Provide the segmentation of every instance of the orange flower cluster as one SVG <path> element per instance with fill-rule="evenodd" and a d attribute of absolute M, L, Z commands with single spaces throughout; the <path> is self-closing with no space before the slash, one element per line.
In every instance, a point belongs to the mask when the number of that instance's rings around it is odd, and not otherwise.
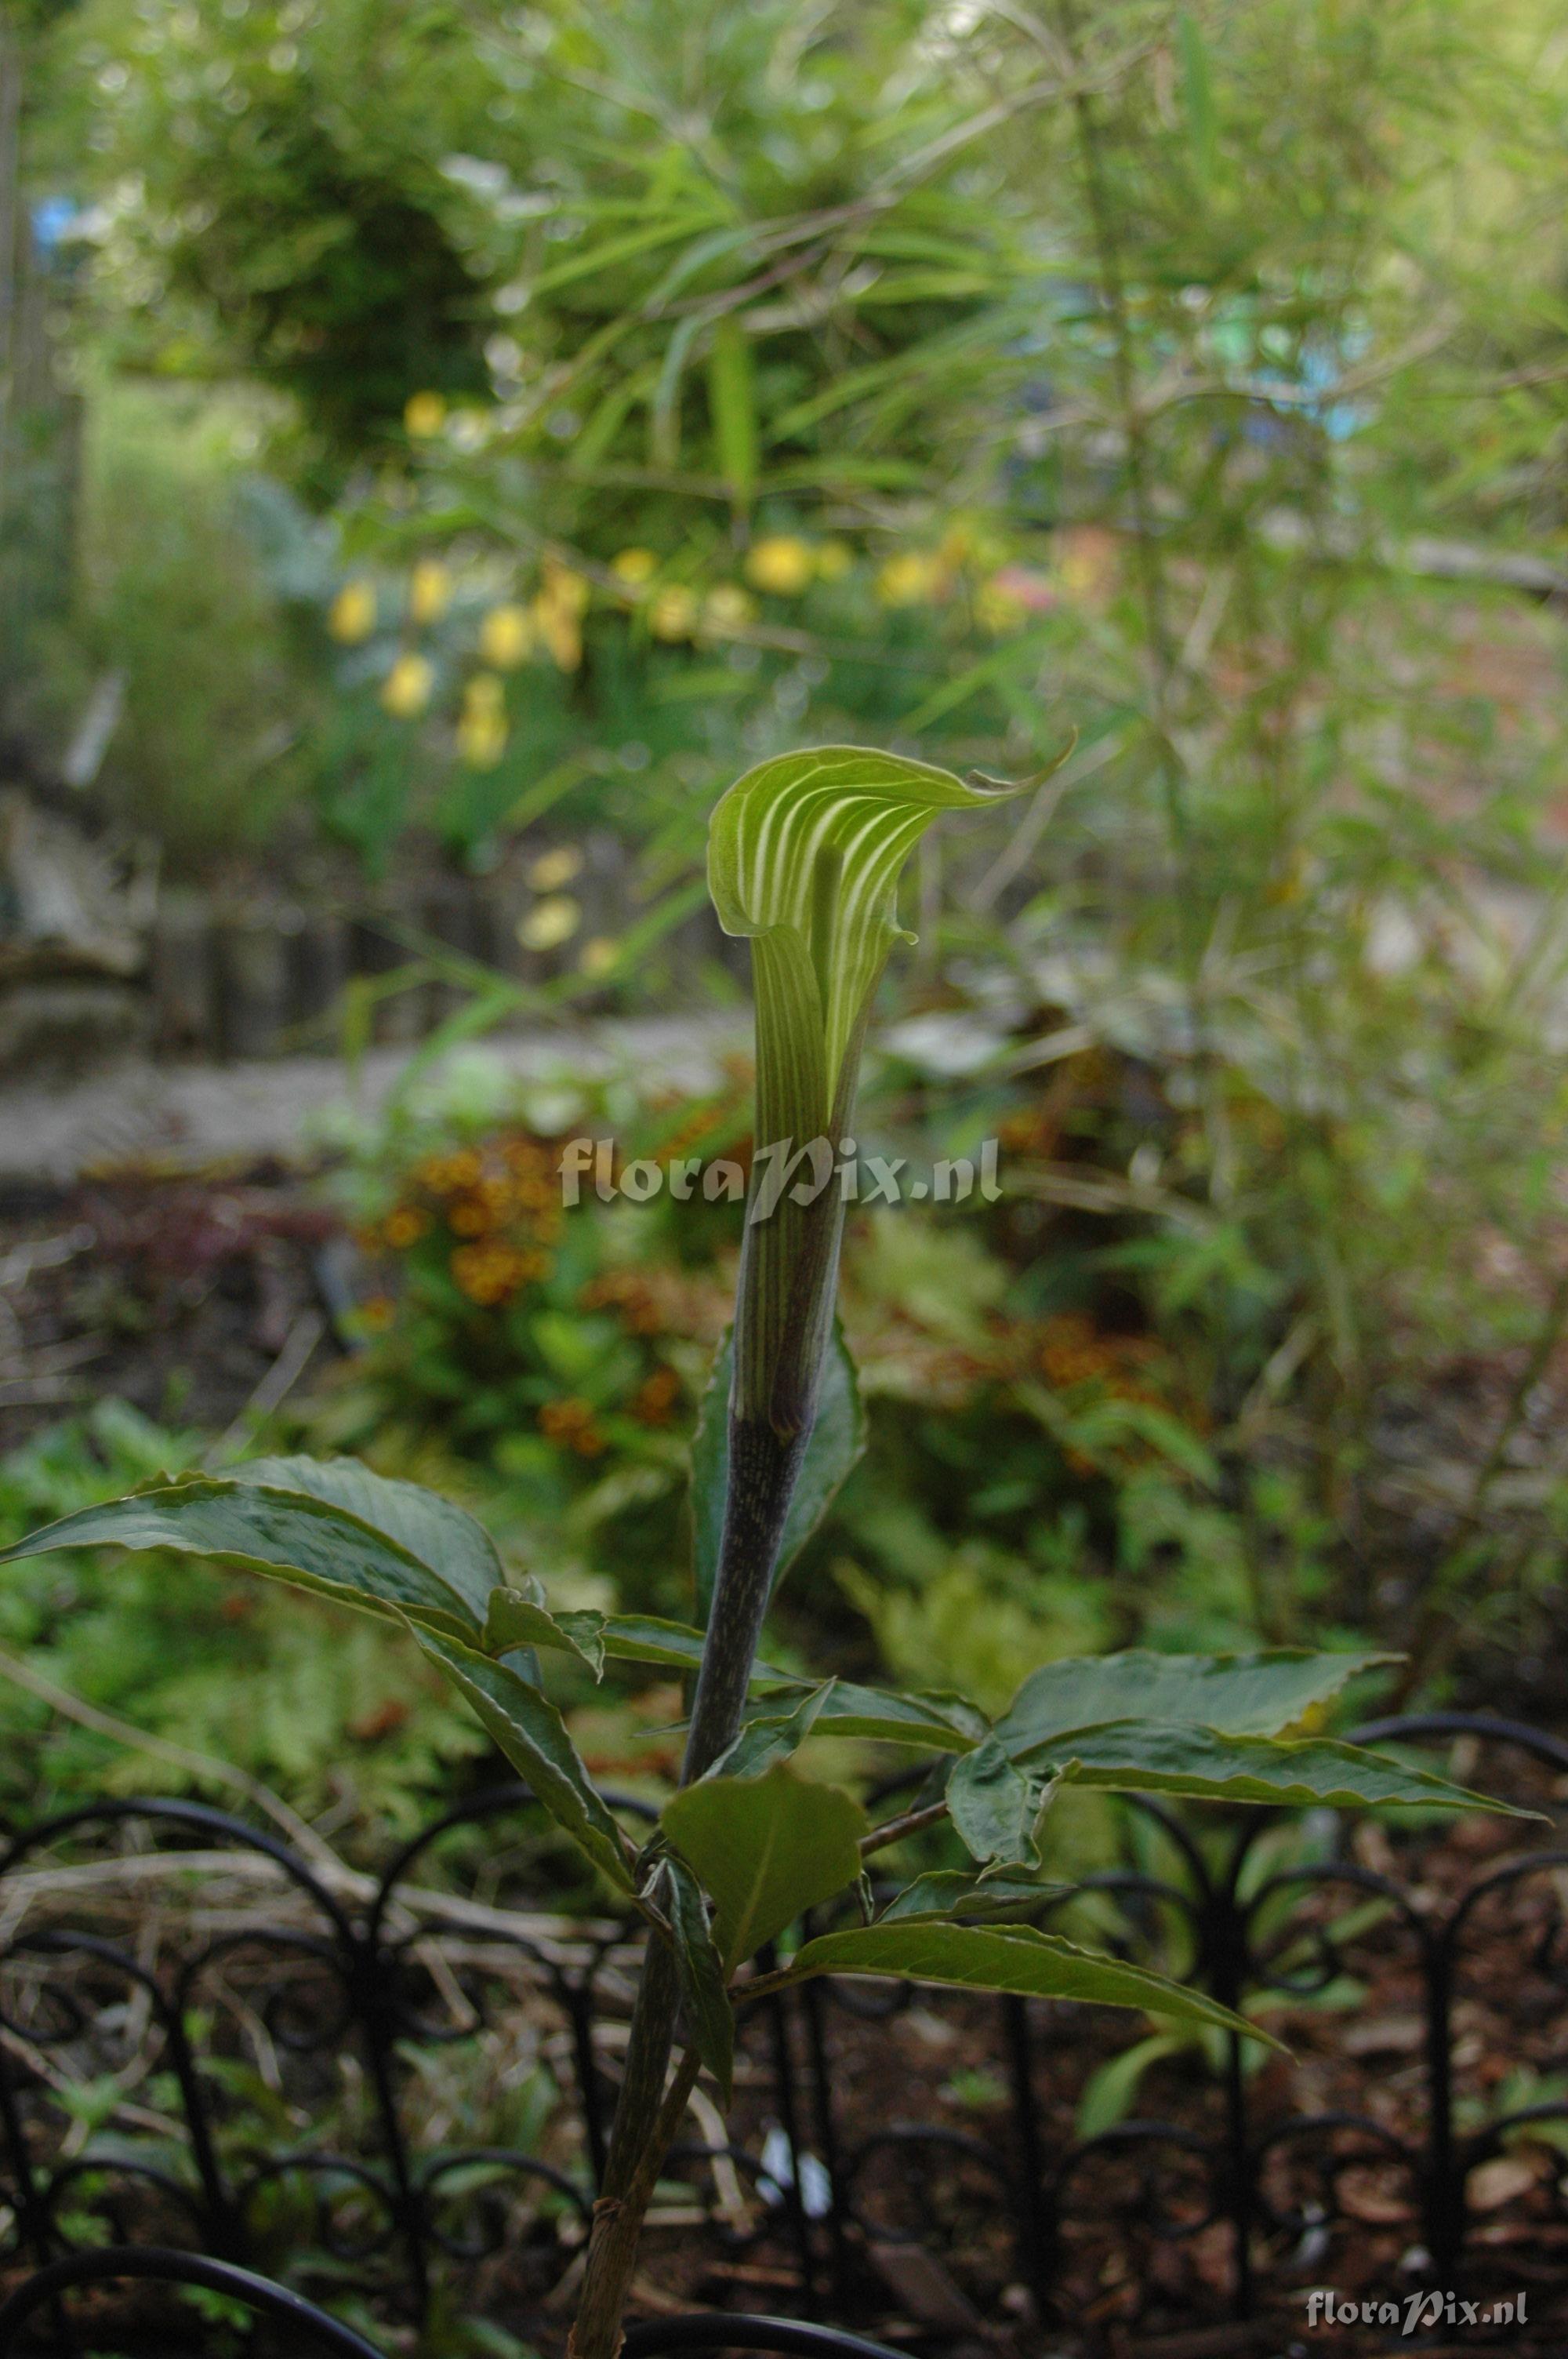
<path fill-rule="evenodd" d="M 614 1310 L 627 1333 L 643 1338 L 666 1334 L 699 1339 L 714 1336 L 722 1329 L 730 1297 L 715 1281 L 689 1277 L 676 1267 L 654 1265 L 645 1268 L 608 1270 L 590 1281 L 580 1297 L 583 1308 Z"/>
<path fill-rule="evenodd" d="M 525 1285 L 547 1275 L 562 1217 L 552 1148 L 520 1133 L 425 1158 L 410 1173 L 406 1196 L 361 1238 L 368 1249 L 407 1252 L 440 1223 L 454 1241 L 448 1264 L 454 1281 L 468 1299 L 481 1308 L 497 1308 Z"/>
<path fill-rule="evenodd" d="M 1155 1400 L 1159 1396 L 1136 1375 L 1158 1357 L 1158 1347 L 1147 1338 L 1101 1333 L 1088 1316 L 1074 1312 L 1060 1314 L 1045 1321 L 1039 1334 L 1035 1355 L 1036 1364 L 1054 1388 L 1065 1390 L 1097 1380 L 1122 1397 Z"/>
<path fill-rule="evenodd" d="M 675 1371 L 667 1366 L 661 1366 L 647 1377 L 639 1388 L 631 1404 L 631 1414 L 641 1422 L 652 1426 L 660 1426 L 669 1422 L 679 1396 L 679 1380 Z"/>
<path fill-rule="evenodd" d="M 538 1251 L 524 1252 L 494 1237 L 454 1248 L 449 1258 L 450 1273 L 461 1291 L 480 1308 L 492 1308 L 510 1299 L 522 1286 L 543 1276 L 548 1268 L 548 1256 Z"/>
<path fill-rule="evenodd" d="M 601 1454 L 607 1445 L 590 1404 L 579 1397 L 567 1397 L 544 1404 L 538 1413 L 539 1427 L 546 1438 L 589 1459 Z"/>

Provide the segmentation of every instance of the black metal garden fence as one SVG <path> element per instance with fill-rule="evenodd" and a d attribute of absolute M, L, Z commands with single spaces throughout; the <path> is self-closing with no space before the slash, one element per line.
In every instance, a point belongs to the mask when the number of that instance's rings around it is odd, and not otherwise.
<path fill-rule="evenodd" d="M 862 1983 L 813 1983 L 750 2011 L 731 2124 L 700 2095 L 654 2216 L 650 2250 L 698 2300 L 755 2299 L 851 2324 L 901 2316 L 933 2330 L 1044 2321 L 1064 2334 L 1111 2321 L 1181 2327 L 1277 2311 L 1313 2284 L 1391 2293 L 1530 2285 L 1540 2317 L 1568 2299 L 1568 1853 L 1552 1816 L 1568 1786 L 1568 1744 L 1511 1721 L 1446 1712 L 1368 1725 L 1357 1741 L 1454 1752 L 1467 1782 L 1530 1804 L 1541 1820 L 1360 1820 L 1318 1812 L 1177 1811 L 1150 1799 L 1102 1806 L 1098 1864 L 1045 1899 L 1035 1920 L 1172 1970 L 1287 2037 L 1289 2060 L 1214 2033 L 1190 2038 L 1108 2011 Z M 524 1787 L 476 1795 L 405 1844 L 377 1879 L 195 1802 L 107 1799 L 30 1828 L 0 1854 L 0 2190 L 10 2276 L 40 2271 L 20 2336 L 63 2333 L 55 2290 L 88 2277 L 157 2273 L 146 2255 L 168 2248 L 405 2326 L 448 2295 L 542 2332 L 564 2323 L 606 2136 L 638 1956 L 629 1925 L 562 1908 L 539 1814 Z"/>

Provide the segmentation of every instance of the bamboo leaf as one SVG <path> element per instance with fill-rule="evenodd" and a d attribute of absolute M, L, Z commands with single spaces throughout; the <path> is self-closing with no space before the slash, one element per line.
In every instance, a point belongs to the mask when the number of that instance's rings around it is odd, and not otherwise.
<path fill-rule="evenodd" d="M 1176 34 L 1181 67 L 1182 86 L 1195 168 L 1200 183 L 1206 188 L 1214 182 L 1218 166 L 1218 130 L 1208 51 L 1202 30 L 1190 10 L 1183 9 L 1177 15 Z"/>
<path fill-rule="evenodd" d="M 717 324 L 708 362 L 708 377 L 709 405 L 719 473 L 739 505 L 749 505 L 755 490 L 760 462 L 752 342 L 734 314 L 728 314 Z"/>
<path fill-rule="evenodd" d="M 714 1938 L 727 1974 L 809 1908 L 857 1881 L 860 1869 L 859 1841 L 870 1829 L 861 1807 L 843 1789 L 806 1782 L 782 1763 L 759 1778 L 708 1777 L 680 1791 L 665 1808 L 660 1820 L 673 1847 L 694 1871 L 715 1903 Z"/>

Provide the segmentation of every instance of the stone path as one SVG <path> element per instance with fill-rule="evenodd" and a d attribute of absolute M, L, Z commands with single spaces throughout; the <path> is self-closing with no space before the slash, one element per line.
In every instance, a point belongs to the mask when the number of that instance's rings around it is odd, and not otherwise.
<path fill-rule="evenodd" d="M 0 1093 L 0 1180 L 69 1182 L 95 1170 L 125 1165 L 190 1170 L 273 1158 L 304 1161 L 318 1148 L 322 1126 L 341 1109 L 373 1114 L 384 1103 L 409 1062 L 410 1049 L 398 1047 L 371 1050 L 353 1076 L 339 1058 L 308 1057 L 211 1066 L 129 1061 L 64 1088 L 12 1088 Z M 727 1055 L 750 1050 L 750 1016 L 605 1020 L 592 1026 L 492 1036 L 481 1045 L 449 1050 L 447 1057 L 485 1058 L 519 1080 L 634 1072 L 641 1083 L 697 1092 L 715 1085 Z"/>

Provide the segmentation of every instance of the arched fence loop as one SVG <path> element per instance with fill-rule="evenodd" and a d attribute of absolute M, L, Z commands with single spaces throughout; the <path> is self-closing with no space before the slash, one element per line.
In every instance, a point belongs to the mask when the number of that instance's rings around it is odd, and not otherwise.
<path fill-rule="evenodd" d="M 384 2359 L 384 2355 L 350 2328 L 297 2293 L 246 2268 L 199 2254 L 155 2247 L 108 2247 L 70 2254 L 37 2273 L 0 2307 L 0 2354 L 17 2352 L 26 2327 L 59 2304 L 69 2293 L 115 2280 L 138 2280 L 200 2289 L 238 2302 L 257 2316 L 288 2328 L 291 2352 L 309 2359 Z"/>
<path fill-rule="evenodd" d="M 700 2087 L 650 2223 L 650 2253 L 683 2251 L 683 2281 L 722 2301 L 762 2286 L 807 2311 L 874 2325 L 897 2311 L 913 2280 L 898 2256 L 916 2244 L 951 2308 L 995 2328 L 1030 2318 L 1066 2332 L 1090 2302 L 1143 2331 L 1177 2332 L 1249 2317 L 1356 2261 L 1403 2298 L 1417 2285 L 1487 2292 L 1522 2242 L 1556 2256 L 1568 2336 L 1568 1847 L 1558 1826 L 1568 1744 L 1497 1716 L 1443 1713 L 1369 1723 L 1357 1741 L 1465 1749 L 1465 1781 L 1531 1802 L 1547 1822 L 1385 1821 L 1325 1813 L 1123 1805 L 1114 1856 L 1041 1901 L 1037 1921 L 1174 1973 L 1288 2035 L 1293 2066 L 1220 2032 L 1184 2036 L 1111 2011 L 879 1984 L 811 1983 L 743 2011 L 735 2113 L 725 2124 Z M 12 1840 L 0 1869 L 0 2267 L 98 2267 L 102 2242 L 292 2279 L 303 2299 L 348 2290 L 396 2330 L 474 2289 L 530 2340 L 560 2319 L 599 2181 L 638 1969 L 640 1932 L 619 1916 L 586 1913 L 528 1788 L 513 1783 L 471 1797 L 402 1843 L 380 1876 L 333 1875 L 254 1827 L 200 1803 L 112 1800 L 61 1815 Z"/>

